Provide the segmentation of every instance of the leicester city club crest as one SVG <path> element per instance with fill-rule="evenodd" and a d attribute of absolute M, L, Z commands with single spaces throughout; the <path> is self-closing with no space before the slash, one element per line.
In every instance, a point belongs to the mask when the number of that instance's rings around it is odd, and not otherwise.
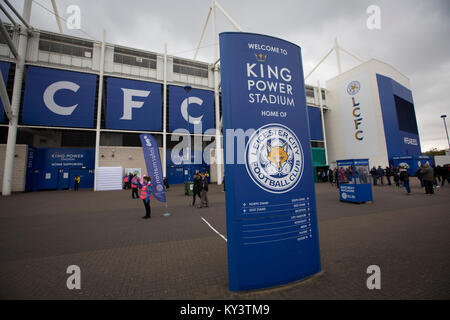
<path fill-rule="evenodd" d="M 356 81 L 353 81 L 348 84 L 347 89 L 348 94 L 353 96 L 357 94 L 360 90 L 361 87 L 360 82 Z"/>
<path fill-rule="evenodd" d="M 298 138 L 288 127 L 280 124 L 268 124 L 258 129 L 250 138 L 246 146 L 246 168 L 249 175 L 254 182 L 261 188 L 268 192 L 275 193 L 284 193 L 293 189 L 299 182 L 303 173 L 304 159 L 302 147 Z"/>

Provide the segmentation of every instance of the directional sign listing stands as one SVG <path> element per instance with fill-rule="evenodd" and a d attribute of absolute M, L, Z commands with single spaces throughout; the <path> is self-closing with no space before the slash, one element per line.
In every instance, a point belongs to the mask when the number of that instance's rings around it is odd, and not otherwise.
<path fill-rule="evenodd" d="M 365 203 L 363 202 L 373 201 L 372 192 L 372 187 L 370 177 L 370 168 L 368 159 L 352 159 L 348 160 L 337 160 L 337 165 L 339 184 L 340 201 L 359 203 Z"/>
<path fill-rule="evenodd" d="M 229 279 L 230 290 L 235 291 L 256 289 L 275 286 L 299 280 L 321 271 L 321 267 L 312 161 L 300 47 L 286 41 L 264 35 L 227 32 L 220 35 L 221 70 L 223 109 L 226 191 Z M 230 139 L 230 134 L 238 135 L 239 130 L 249 133 L 242 148 L 237 139 Z M 244 154 L 244 161 L 230 161 L 230 153 L 239 156 Z"/>

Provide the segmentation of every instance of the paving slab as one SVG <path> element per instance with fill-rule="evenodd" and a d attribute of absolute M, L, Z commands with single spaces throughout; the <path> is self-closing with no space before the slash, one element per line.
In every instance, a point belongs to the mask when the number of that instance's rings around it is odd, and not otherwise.
<path fill-rule="evenodd" d="M 44 191 L 32 193 L 19 193 L 0 198 L 0 299 L 250 299 L 294 300 L 299 299 L 450 299 L 450 185 L 439 188 L 434 196 L 426 195 L 413 178 L 412 183 L 412 195 L 406 195 L 405 189 L 392 186 L 374 186 L 374 203 L 356 204 L 339 202 L 337 188 L 327 183 L 316 184 L 319 230 L 323 272 L 303 281 L 275 288 L 237 293 L 228 290 L 227 243 L 219 234 L 226 236 L 225 197 L 222 186 L 210 185 L 209 208 L 196 208 L 191 205 L 192 198 L 184 195 L 183 186 L 172 186 L 167 192 L 169 217 L 162 216 L 166 211 L 164 204 L 152 199 L 152 218 L 148 220 L 141 219 L 145 212 L 141 199 L 131 199 L 131 190 L 95 192 L 89 190 L 71 191 Z M 381 267 L 381 290 L 367 290 L 367 268 L 370 264 Z M 69 275 L 66 271 L 71 264 L 81 268 L 81 290 L 68 290 L 66 284 Z"/>

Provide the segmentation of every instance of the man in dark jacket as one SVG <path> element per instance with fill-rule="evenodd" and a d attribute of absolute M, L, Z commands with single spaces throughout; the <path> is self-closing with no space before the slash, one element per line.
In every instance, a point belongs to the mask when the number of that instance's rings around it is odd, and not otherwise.
<path fill-rule="evenodd" d="M 371 173 L 373 181 L 373 185 L 376 186 L 377 184 L 377 168 L 376 170 L 375 166 L 370 170 L 370 175 Z"/>
<path fill-rule="evenodd" d="M 389 186 L 392 185 L 390 177 L 391 177 L 392 173 L 392 172 L 389 166 L 386 166 L 385 170 L 386 176 L 388 183 Z"/>
<path fill-rule="evenodd" d="M 206 176 L 206 173 L 202 173 L 201 176 L 201 206 L 199 207 L 208 207 L 208 200 L 207 196 L 208 190 L 208 180 Z"/>
<path fill-rule="evenodd" d="M 446 179 L 450 184 L 449 171 L 449 167 L 447 166 L 443 166 L 441 169 L 441 186 L 443 187 L 445 183 Z"/>
<path fill-rule="evenodd" d="M 384 176 L 384 170 L 380 167 L 382 166 L 378 166 L 377 173 L 378 178 L 379 178 L 382 185 L 384 185 L 383 174 Z"/>
<path fill-rule="evenodd" d="M 420 166 L 416 172 L 415 172 L 414 176 L 416 176 L 419 180 L 422 188 L 424 187 L 423 174 L 421 169 L 423 168 L 423 165 L 420 165 Z"/>
<path fill-rule="evenodd" d="M 422 176 L 426 194 L 434 194 L 433 184 L 435 179 L 434 174 L 434 169 L 427 163 L 425 163 L 421 169 Z"/>
<path fill-rule="evenodd" d="M 411 192 L 409 182 L 409 174 L 405 167 L 400 167 L 399 172 L 399 177 L 401 181 L 402 181 L 404 186 L 406 190 L 408 195 L 412 193 Z"/>
<path fill-rule="evenodd" d="M 201 189 L 201 179 L 200 175 L 197 170 L 193 177 L 193 199 L 192 206 L 195 206 L 196 195 L 199 199 L 201 199 L 201 193 L 200 195 Z"/>
<path fill-rule="evenodd" d="M 394 180 L 396 187 L 400 187 L 399 181 L 400 181 L 399 173 L 399 169 L 398 167 L 394 167 L 392 171 L 393 173 Z"/>
<path fill-rule="evenodd" d="M 328 170 L 328 182 L 329 180 L 330 184 L 333 184 L 334 181 L 333 176 L 333 170 L 329 169 Z"/>

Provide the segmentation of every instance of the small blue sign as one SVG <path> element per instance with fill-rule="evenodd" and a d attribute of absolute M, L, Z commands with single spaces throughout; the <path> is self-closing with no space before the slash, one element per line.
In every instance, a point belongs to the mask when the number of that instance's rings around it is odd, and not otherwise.
<path fill-rule="evenodd" d="M 187 90 L 185 88 L 176 86 L 169 86 L 169 131 L 172 132 L 178 129 L 184 129 L 193 134 L 196 129 L 200 132 L 195 133 L 204 133 L 206 130 L 215 128 L 214 113 L 214 92 L 206 90 L 194 89 L 194 88 Z"/>
<path fill-rule="evenodd" d="M 33 191 L 51 189 L 66 189 L 70 187 L 72 182 L 70 177 L 74 175 L 74 170 L 84 169 L 89 178 L 84 179 L 79 188 L 89 188 L 93 187 L 93 182 L 91 174 L 93 178 L 93 169 L 95 165 L 95 149 L 56 148 L 29 148 L 29 152 L 27 166 L 27 172 L 26 191 Z"/>
<path fill-rule="evenodd" d="M 107 97 L 106 120 L 106 128 L 113 129 L 131 130 L 142 131 L 162 131 L 162 85 L 157 83 L 115 78 L 107 78 Z"/>
<path fill-rule="evenodd" d="M 2 78 L 5 84 L 5 87 L 7 87 L 7 83 L 9 72 L 10 67 L 10 63 L 1 61 L 0 64 L 0 69 Z M 4 122 L 4 107 L 3 103 L 0 98 L 0 122 Z"/>
<path fill-rule="evenodd" d="M 229 286 L 231 291 L 248 290 L 276 286 L 305 278 L 319 272 L 321 268 L 312 159 L 303 73 L 300 47 L 286 41 L 264 35 L 228 32 L 220 34 L 221 75 L 223 110 L 223 124 L 225 159 L 227 230 L 229 277 Z M 248 132 L 244 139 L 230 137 L 231 132 L 238 136 L 243 132 Z"/>
<path fill-rule="evenodd" d="M 391 162 L 394 167 L 403 166 L 401 167 L 406 167 L 407 170 L 410 176 L 414 176 L 417 171 L 421 165 L 427 163 L 431 166 L 434 165 L 434 160 L 433 156 L 421 155 L 419 156 L 396 156 L 392 157 Z"/>
<path fill-rule="evenodd" d="M 32 125 L 78 127 L 92 128 L 94 124 L 94 114 L 97 80 L 97 76 L 91 74 L 58 70 L 32 66 L 28 66 L 23 106 L 22 123 Z"/>
<path fill-rule="evenodd" d="M 351 159 L 347 160 L 337 160 L 337 165 L 339 185 L 340 200 L 348 202 L 361 203 L 373 201 L 371 181 L 370 180 L 370 168 L 368 159 Z"/>

